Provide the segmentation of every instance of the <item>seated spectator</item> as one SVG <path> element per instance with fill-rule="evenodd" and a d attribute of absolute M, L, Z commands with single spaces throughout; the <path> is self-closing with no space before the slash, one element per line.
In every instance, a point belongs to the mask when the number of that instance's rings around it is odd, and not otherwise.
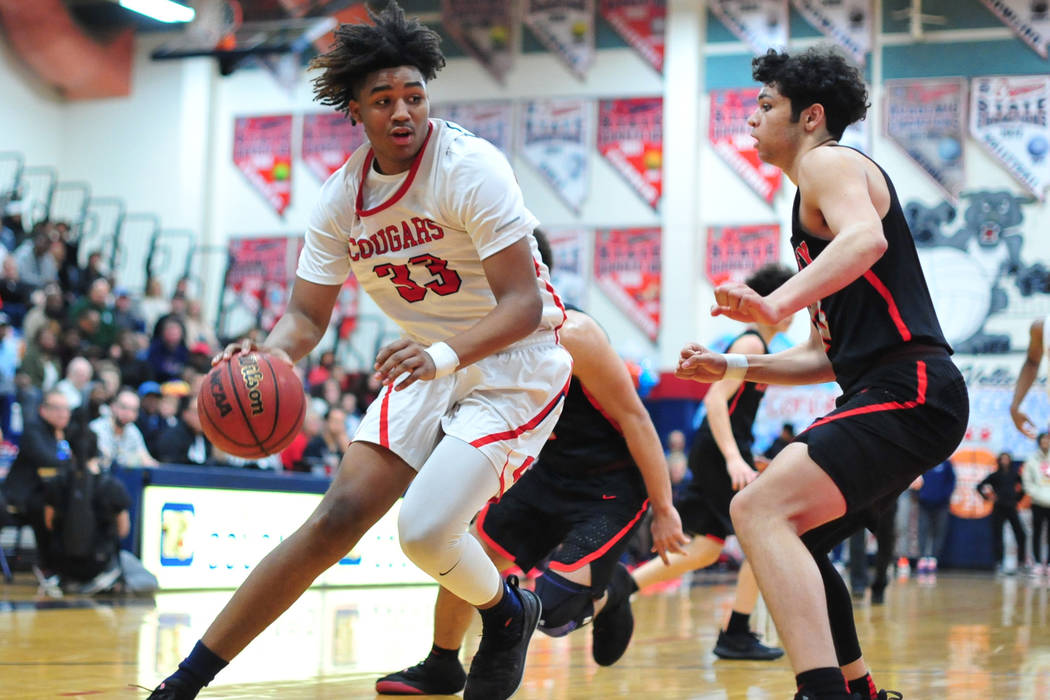
<path fill-rule="evenodd" d="M 151 343 L 147 356 L 147 360 L 153 368 L 155 378 L 159 383 L 180 378 L 189 356 L 189 351 L 184 341 L 185 334 L 181 321 L 169 316 L 158 322 L 158 330 Z"/>
<path fill-rule="evenodd" d="M 78 296 L 86 296 L 92 284 L 98 279 L 107 277 L 105 269 L 105 265 L 101 251 L 93 251 L 88 256 L 85 267 L 79 276 L 78 284 L 72 291 Z"/>
<path fill-rule="evenodd" d="M 153 337 L 156 338 L 161 335 L 161 326 L 168 321 L 173 320 L 177 321 L 183 330 L 183 338 L 186 338 L 185 329 L 185 322 L 187 318 L 187 311 L 188 307 L 187 300 L 184 294 L 177 292 L 171 298 L 169 311 L 158 319 L 153 329 Z"/>
<path fill-rule="evenodd" d="M 318 363 L 310 369 L 306 376 L 305 384 L 311 391 L 314 387 L 322 385 L 331 375 L 332 368 L 335 364 L 335 353 L 332 351 L 325 351 L 320 356 Z"/>
<path fill-rule="evenodd" d="M 304 454 L 307 446 L 312 438 L 316 436 L 322 431 L 324 424 L 321 414 L 316 413 L 308 407 L 300 432 L 286 448 L 280 452 L 281 460 L 285 470 L 292 471 L 302 471 L 307 472 L 311 471 L 311 466 L 304 461 Z"/>
<path fill-rule="evenodd" d="M 181 464 L 194 464 L 199 465 L 214 464 L 219 461 L 213 458 L 211 443 L 204 437 L 197 406 L 196 396 L 187 395 L 179 398 L 178 409 L 178 420 L 161 428 L 154 439 L 155 455 L 159 461 Z"/>
<path fill-rule="evenodd" d="M 156 466 L 158 463 L 148 451 L 142 434 L 135 423 L 139 410 L 139 396 L 134 390 L 122 389 L 110 403 L 110 416 L 101 416 L 88 424 L 98 439 L 99 465 L 102 471 L 107 472 L 115 465 L 126 468 Z"/>
<path fill-rule="evenodd" d="M 323 429 L 309 440 L 305 448 L 301 460 L 308 465 L 311 471 L 321 470 L 328 475 L 333 475 L 337 470 L 350 441 L 345 429 L 345 414 L 338 406 L 329 409 L 326 415 Z"/>
<path fill-rule="evenodd" d="M 144 332 L 146 327 L 145 323 L 138 311 L 133 307 L 133 300 L 128 289 L 123 287 L 117 287 L 114 291 L 113 318 L 113 324 L 117 332 L 128 330 L 136 332 Z"/>
<path fill-rule="evenodd" d="M 676 493 L 684 485 L 688 471 L 687 467 L 688 459 L 685 450 L 686 441 L 684 432 L 680 430 L 672 430 L 668 435 L 668 445 L 666 453 L 666 457 L 672 489 Z"/>
<path fill-rule="evenodd" d="M 121 368 L 123 383 L 128 386 L 137 387 L 154 379 L 154 373 L 152 365 L 145 358 L 145 352 L 149 342 L 143 334 L 128 330 L 118 331 L 115 343 L 110 346 L 109 358 L 118 363 Z"/>
<path fill-rule="evenodd" d="M 56 331 L 56 326 L 49 324 L 40 327 L 35 336 L 27 342 L 20 369 L 27 374 L 32 384 L 45 391 L 49 390 L 55 386 L 61 377 L 61 364 L 57 353 L 58 341 Z"/>
<path fill-rule="evenodd" d="M 86 358 L 78 356 L 73 358 L 67 365 L 65 378 L 56 383 L 55 388 L 66 396 L 68 404 L 71 410 L 75 410 L 86 400 L 93 374 L 93 369 L 90 362 Z"/>
<path fill-rule="evenodd" d="M 795 429 L 792 423 L 788 422 L 783 424 L 780 432 L 769 447 L 763 454 L 767 463 L 771 461 L 785 447 L 795 439 Z"/>
<path fill-rule="evenodd" d="M 151 446 L 152 439 L 165 424 L 164 418 L 160 412 L 162 394 L 158 382 L 148 381 L 139 385 L 137 391 L 140 398 L 140 407 L 139 416 L 136 422 L 151 452 L 155 453 Z"/>
<path fill-rule="evenodd" d="M 10 256 L 6 256 L 0 264 L 0 298 L 4 311 L 9 317 L 13 326 L 21 329 L 25 317 L 31 305 L 32 293 L 37 287 L 22 280 L 18 269 L 16 260 Z"/>
<path fill-rule="evenodd" d="M 24 205 L 23 200 L 19 198 L 13 198 L 5 204 L 0 221 L 0 242 L 8 253 L 13 252 L 25 237 L 22 221 L 22 217 Z"/>
<path fill-rule="evenodd" d="M 32 339 L 43 325 L 56 324 L 56 333 L 60 332 L 62 325 L 67 318 L 65 299 L 61 289 L 57 284 L 49 284 L 41 291 L 34 292 L 32 306 L 27 313 L 22 324 L 23 336 Z"/>
<path fill-rule="evenodd" d="M 82 335 L 93 345 L 106 348 L 115 340 L 117 330 L 114 316 L 115 310 L 109 299 L 111 288 L 109 282 L 104 278 L 99 278 L 92 283 L 87 294 L 72 305 L 70 309 L 70 316 L 81 327 Z M 97 322 L 93 323 L 93 329 L 87 326 L 81 321 L 85 317 L 94 318 L 84 313 L 88 309 L 97 311 Z"/>
<path fill-rule="evenodd" d="M 45 394 L 34 419 L 27 418 L 20 442 L 19 451 L 1 488 L 10 509 L 29 523 L 34 532 L 42 578 L 48 578 L 54 574 L 56 565 L 52 555 L 51 530 L 45 526 L 44 508 L 46 503 L 47 484 L 68 472 L 73 467 L 73 454 L 67 436 L 71 413 L 69 402 L 65 394 L 57 390 L 51 390 Z"/>
<path fill-rule="evenodd" d="M 51 246 L 52 240 L 48 223 L 39 221 L 34 227 L 31 238 L 20 244 L 13 254 L 23 281 L 35 287 L 41 286 L 58 281 L 58 269 L 57 264 L 51 252 Z"/>
<path fill-rule="evenodd" d="M 201 343 L 205 344 L 213 351 L 221 347 L 212 326 L 206 323 L 203 318 L 203 309 L 200 301 L 196 299 L 187 299 L 184 323 L 186 331 L 187 344 L 191 346 Z"/>

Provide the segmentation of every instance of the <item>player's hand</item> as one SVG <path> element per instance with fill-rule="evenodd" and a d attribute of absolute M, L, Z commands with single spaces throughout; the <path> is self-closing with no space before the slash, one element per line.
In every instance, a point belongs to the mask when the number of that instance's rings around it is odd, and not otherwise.
<path fill-rule="evenodd" d="M 1035 439 L 1037 435 L 1036 427 L 1027 414 L 1019 410 L 1019 408 L 1011 407 L 1010 414 L 1013 421 L 1018 430 L 1031 439 Z"/>
<path fill-rule="evenodd" d="M 757 478 L 758 472 L 751 467 L 742 457 L 738 456 L 727 460 L 727 466 L 726 467 L 730 477 L 734 491 L 739 491 Z"/>
<path fill-rule="evenodd" d="M 393 387 L 395 391 L 403 390 L 418 380 L 426 380 L 433 379 L 436 373 L 436 368 L 432 359 L 423 346 L 416 342 L 408 339 L 398 339 L 381 348 L 377 355 L 374 367 L 376 377 L 384 385 L 392 385 L 404 375 L 406 376 Z"/>
<path fill-rule="evenodd" d="M 780 321 L 775 311 L 765 298 L 743 283 L 733 282 L 720 285 L 715 288 L 715 303 L 711 308 L 711 316 L 717 316 L 722 315 L 741 322 L 758 322 L 773 325 Z"/>
<path fill-rule="evenodd" d="M 680 517 L 676 509 L 672 507 L 660 510 L 654 510 L 651 526 L 651 532 L 653 543 L 651 551 L 658 555 L 666 566 L 670 565 L 668 554 L 673 552 L 683 555 L 687 554 L 682 548 L 690 542 L 690 538 L 683 532 Z"/>
<path fill-rule="evenodd" d="M 253 352 L 264 353 L 277 358 L 293 366 L 294 364 L 287 352 L 279 348 L 263 346 L 257 345 L 251 338 L 246 338 L 239 342 L 228 344 L 221 353 L 216 354 L 210 362 L 213 366 L 221 362 L 230 360 L 235 354 L 245 354 Z"/>
<path fill-rule="evenodd" d="M 720 380 L 724 375 L 728 365 L 721 353 L 713 352 L 702 346 L 691 342 L 680 351 L 680 357 L 674 372 L 676 377 L 704 383 L 710 383 Z"/>

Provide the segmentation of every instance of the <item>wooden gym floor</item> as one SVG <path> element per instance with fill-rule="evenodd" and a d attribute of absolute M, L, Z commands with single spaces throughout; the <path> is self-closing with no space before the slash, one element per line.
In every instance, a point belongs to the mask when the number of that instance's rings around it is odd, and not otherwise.
<path fill-rule="evenodd" d="M 1050 584 L 1020 575 L 1008 577 L 969 573 L 942 573 L 936 581 L 896 580 L 887 591 L 885 605 L 857 604 L 856 619 L 862 642 L 879 686 L 901 691 L 908 700 L 950 699 L 1040 700 L 1050 698 Z M 132 684 L 152 687 L 178 663 L 229 596 L 229 592 L 164 593 L 147 600 L 67 596 L 58 600 L 39 596 L 32 580 L 23 575 L 0 590 L 0 697 L 6 700 L 46 698 L 144 698 L 148 693 Z M 636 596 L 634 607 L 637 624 L 631 648 L 616 666 L 600 669 L 590 658 L 590 628 L 557 640 L 537 634 L 532 644 L 525 680 L 515 699 L 560 700 L 629 698 L 787 700 L 794 692 L 792 674 L 785 658 L 772 663 L 719 661 L 711 652 L 720 621 L 731 602 L 731 576 L 706 574 L 689 584 Z M 200 698 L 284 698 L 299 700 L 374 698 L 373 684 L 377 675 L 416 663 L 429 648 L 435 587 L 399 588 L 313 590 L 230 665 Z M 753 620 L 767 641 L 777 641 L 769 618 L 760 607 Z M 468 656 L 476 649 L 479 627 L 475 627 L 465 645 Z"/>

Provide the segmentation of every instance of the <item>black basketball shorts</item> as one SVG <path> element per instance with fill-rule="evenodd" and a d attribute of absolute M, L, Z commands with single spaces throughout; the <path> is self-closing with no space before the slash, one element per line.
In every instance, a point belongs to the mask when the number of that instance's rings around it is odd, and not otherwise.
<path fill-rule="evenodd" d="M 496 502 L 488 504 L 479 514 L 475 523 L 479 535 L 489 547 L 527 572 L 549 560 L 548 567 L 555 572 L 569 572 L 591 565 L 591 590 L 598 594 L 604 591 L 636 525 L 641 521 L 648 507 L 646 492 L 638 470 L 633 467 L 595 475 L 572 477 L 547 471 L 539 462 Z"/>

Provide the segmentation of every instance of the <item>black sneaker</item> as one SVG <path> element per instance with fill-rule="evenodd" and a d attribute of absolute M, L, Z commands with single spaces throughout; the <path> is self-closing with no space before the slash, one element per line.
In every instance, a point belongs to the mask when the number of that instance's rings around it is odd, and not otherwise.
<path fill-rule="evenodd" d="M 775 660 L 784 655 L 784 650 L 780 648 L 767 646 L 761 643 L 757 634 L 752 632 L 728 634 L 724 631 L 720 631 L 716 645 L 713 650 L 715 655 L 722 659 L 745 660 Z"/>
<path fill-rule="evenodd" d="M 876 696 L 877 700 L 903 700 L 903 695 L 897 691 L 887 690 L 880 690 Z M 853 693 L 852 696 L 854 700 L 868 700 L 859 693 Z"/>
<path fill-rule="evenodd" d="M 634 621 L 630 600 L 631 584 L 633 580 L 626 568 L 619 563 L 613 573 L 613 579 L 610 584 L 610 597 L 616 599 L 609 602 L 593 620 L 592 639 L 592 655 L 596 663 L 602 666 L 610 666 L 617 662 L 626 651 L 633 633 Z"/>
<path fill-rule="evenodd" d="M 885 601 L 885 586 L 879 587 L 873 586 L 871 590 L 871 605 L 882 605 Z"/>
<path fill-rule="evenodd" d="M 526 654 L 531 637 L 538 623 L 542 607 L 540 600 L 532 591 L 519 589 L 517 576 L 507 576 L 508 594 L 519 596 L 523 610 L 520 633 L 516 639 L 507 639 L 507 634 L 500 629 L 486 629 L 484 624 L 481 642 L 471 664 L 464 691 L 464 700 L 507 700 L 516 692 L 521 683 L 525 667 Z"/>
<path fill-rule="evenodd" d="M 453 695 L 464 689 L 467 675 L 458 659 L 453 659 L 445 665 L 426 659 L 416 665 L 382 677 L 376 683 L 376 693 L 382 695 Z"/>
<path fill-rule="evenodd" d="M 193 700 L 197 695 L 198 691 L 192 689 L 176 679 L 166 679 L 152 691 L 146 700 Z"/>

